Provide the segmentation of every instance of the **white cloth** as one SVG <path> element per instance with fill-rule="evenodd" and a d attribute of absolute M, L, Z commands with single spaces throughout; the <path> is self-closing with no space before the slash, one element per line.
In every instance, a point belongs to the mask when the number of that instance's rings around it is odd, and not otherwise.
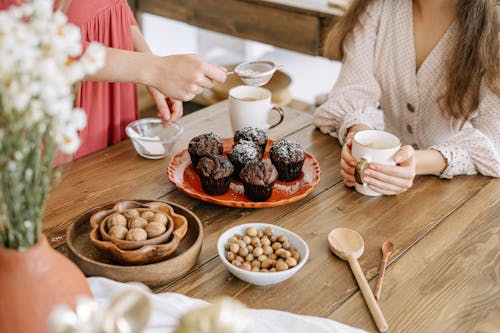
<path fill-rule="evenodd" d="M 366 332 L 328 319 L 317 317 L 298 315 L 286 312 L 273 310 L 248 310 L 253 318 L 248 333 L 263 333 L 267 332 L 278 333 L 361 333 Z M 191 298 L 181 294 L 173 293 L 152 294 L 152 293 L 147 296 L 151 302 L 152 310 L 150 321 L 145 333 L 166 333 L 173 332 L 180 318 L 187 312 L 196 308 L 208 305 L 207 301 Z M 110 300 L 127 289 L 138 287 L 133 284 L 127 284 L 100 277 L 92 277 L 87 279 L 95 299 L 99 304 L 103 308 L 107 306 Z"/>

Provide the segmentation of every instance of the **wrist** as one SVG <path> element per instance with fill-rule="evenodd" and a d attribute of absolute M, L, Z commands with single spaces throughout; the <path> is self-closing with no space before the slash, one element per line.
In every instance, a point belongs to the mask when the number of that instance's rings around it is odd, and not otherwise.
<path fill-rule="evenodd" d="M 363 130 L 371 129 L 370 128 L 370 127 L 366 125 L 362 124 L 355 124 L 349 128 L 347 132 L 346 137 L 349 137 L 349 135 L 353 136 L 356 132 Z"/>
<path fill-rule="evenodd" d="M 144 53 L 143 56 L 145 57 L 144 68 L 139 71 L 140 75 L 139 79 L 139 83 L 149 86 L 157 87 L 159 84 L 158 80 L 159 80 L 160 75 L 157 74 L 161 72 L 162 67 L 161 62 L 162 62 L 162 58 L 158 56 L 148 53 Z"/>
<path fill-rule="evenodd" d="M 433 149 L 427 150 L 419 150 L 415 151 L 416 169 L 416 174 L 419 175 L 429 174 L 440 175 L 447 167 L 447 161 L 443 155 L 437 150 Z"/>

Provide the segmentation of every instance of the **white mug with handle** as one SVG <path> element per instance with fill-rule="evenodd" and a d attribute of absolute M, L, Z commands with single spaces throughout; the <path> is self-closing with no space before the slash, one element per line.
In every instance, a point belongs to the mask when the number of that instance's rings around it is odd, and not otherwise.
<path fill-rule="evenodd" d="M 278 126 L 284 120 L 284 113 L 282 108 L 271 104 L 271 92 L 267 89 L 261 87 L 247 86 L 242 85 L 230 89 L 229 94 L 229 111 L 231 124 L 233 132 L 248 126 L 262 129 L 266 131 L 271 128 Z M 271 111 L 276 111 L 279 115 L 279 120 L 273 124 L 269 124 L 269 115 Z"/>
<path fill-rule="evenodd" d="M 394 166 L 396 164 L 393 159 L 394 154 L 399 150 L 401 146 L 400 139 L 396 136 L 387 132 L 379 130 L 363 130 L 358 132 L 353 136 L 351 154 L 358 162 L 355 171 L 354 176 L 356 181 L 355 188 L 359 193 L 369 196 L 380 196 L 382 194 L 371 189 L 362 180 L 364 176 L 364 171 L 368 164 L 369 163 L 374 162 Z"/>

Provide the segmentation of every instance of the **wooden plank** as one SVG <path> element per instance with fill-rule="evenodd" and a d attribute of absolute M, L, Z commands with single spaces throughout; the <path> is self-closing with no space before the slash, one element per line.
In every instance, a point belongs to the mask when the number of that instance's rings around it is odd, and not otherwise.
<path fill-rule="evenodd" d="M 315 15 L 295 12 L 282 7 L 270 6 L 263 2 L 253 2 L 237 0 L 188 0 L 142 0 L 137 3 L 137 10 L 154 14 L 188 23 L 202 28 L 232 35 L 237 37 L 254 40 L 292 50 L 309 54 L 317 54 L 320 45 L 319 34 L 321 29 L 320 18 Z"/>
<path fill-rule="evenodd" d="M 293 11 L 304 13 L 313 14 L 322 17 L 338 17 L 343 15 L 344 11 L 338 8 L 329 6 L 326 0 L 248 0 L 246 1 L 257 3 L 264 3 L 268 5 L 273 5 L 277 7 L 284 8 Z"/>
<path fill-rule="evenodd" d="M 380 303 L 392 332 L 498 332 L 500 325 L 500 223 L 500 180 L 492 180 L 477 194 L 455 211 L 403 256 L 390 266 L 386 274 Z M 358 292 L 333 313 L 330 318 L 374 332 L 376 329 L 363 303 L 362 296 Z"/>
<path fill-rule="evenodd" d="M 60 245 L 67 226 L 75 217 L 92 207 L 106 202 L 127 199 L 157 199 L 176 189 L 168 180 L 166 172 L 170 157 L 160 160 L 147 160 L 137 155 L 131 143 L 128 140 L 65 165 L 64 177 L 55 187 L 49 197 L 43 221 L 43 229 L 45 233 L 55 237 L 56 245 Z M 232 136 L 227 109 L 227 102 L 222 102 L 182 118 L 178 121 L 184 128 L 184 133 L 175 146 L 174 151 L 178 152 L 186 148 L 190 139 L 199 134 L 213 131 L 224 137 Z M 285 119 L 282 124 L 269 131 L 270 138 L 280 138 L 309 125 L 311 121 L 310 115 L 285 107 Z"/>

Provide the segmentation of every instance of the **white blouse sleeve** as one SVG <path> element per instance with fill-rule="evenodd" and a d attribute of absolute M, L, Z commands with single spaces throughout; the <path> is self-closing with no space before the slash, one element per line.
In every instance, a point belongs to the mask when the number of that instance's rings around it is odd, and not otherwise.
<path fill-rule="evenodd" d="M 346 39 L 344 45 L 344 60 L 340 75 L 331 92 L 327 101 L 315 110 L 313 123 L 323 132 L 338 138 L 342 145 L 348 129 L 355 124 L 364 124 L 375 129 L 384 129 L 383 112 L 377 108 L 381 93 L 380 87 L 374 76 L 374 51 L 376 38 L 382 10 L 382 1 L 377 0 L 372 2 L 360 17 L 357 25 L 353 31 Z"/>
<path fill-rule="evenodd" d="M 447 161 L 447 167 L 441 174 L 441 178 L 451 178 L 457 175 L 469 175 L 479 173 L 486 176 L 500 177 L 500 98 L 483 83 L 481 87 L 480 96 L 480 103 L 477 112 L 470 122 L 470 126 L 465 127 L 449 140 L 447 142 L 429 147 L 433 149 L 440 151 Z"/>

